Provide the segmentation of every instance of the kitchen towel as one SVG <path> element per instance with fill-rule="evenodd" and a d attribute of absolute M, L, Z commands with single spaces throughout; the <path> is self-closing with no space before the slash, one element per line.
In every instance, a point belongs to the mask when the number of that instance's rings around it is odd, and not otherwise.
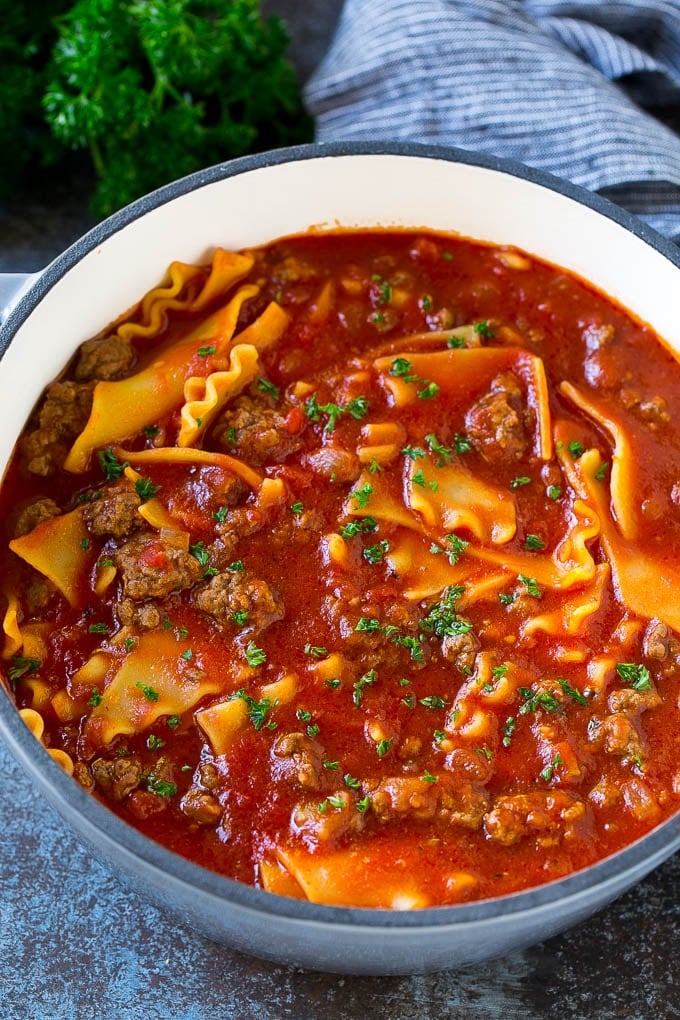
<path fill-rule="evenodd" d="M 605 2 L 553 0 L 346 0 L 337 31 L 327 54 L 307 84 L 305 94 L 308 110 L 316 117 L 317 140 L 407 140 L 451 145 L 510 158 L 549 171 L 608 197 L 680 243 L 680 0 Z M 678 134 L 648 111 L 653 110 L 666 119 L 675 115 Z"/>

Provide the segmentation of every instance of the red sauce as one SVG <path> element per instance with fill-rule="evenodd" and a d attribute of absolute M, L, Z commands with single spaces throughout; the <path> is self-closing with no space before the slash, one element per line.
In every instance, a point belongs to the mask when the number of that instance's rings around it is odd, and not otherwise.
<path fill-rule="evenodd" d="M 6 641 L 7 682 L 20 708 L 34 708 L 45 721 L 44 744 L 70 756 L 77 779 L 132 825 L 173 850 L 217 872 L 287 894 L 374 906 L 439 904 L 504 894 L 561 877 L 625 846 L 677 810 L 680 789 L 679 662 L 674 613 L 638 585 L 632 604 L 620 579 L 633 550 L 660 575 L 680 568 L 680 370 L 650 329 L 576 277 L 523 254 L 443 236 L 385 232 L 293 237 L 256 252 L 247 280 L 261 289 L 241 310 L 237 335 L 275 301 L 290 316 L 283 336 L 261 352 L 256 378 L 227 404 L 195 445 L 234 457 L 279 484 L 272 505 L 220 463 L 133 462 L 152 489 L 139 489 L 114 450 L 107 480 L 96 455 L 84 474 L 60 467 L 83 422 L 49 436 L 41 404 L 21 439 L 0 493 L 6 535 L 0 561 L 7 592 L 18 596 L 20 627 L 40 634 L 43 652 L 36 660 Z M 86 570 L 71 604 L 6 544 L 36 519 L 22 512 L 45 498 L 55 502 L 47 517 L 82 508 L 87 546 Z M 176 687 L 192 702 L 181 711 L 153 717 L 154 677 L 143 669 L 128 682 L 128 732 L 110 733 L 102 707 L 114 699 L 115 677 L 141 646 L 157 639 L 161 660 L 170 634 L 177 643 Z M 114 380 L 137 374 L 191 328 L 181 307 L 155 337 L 132 340 L 132 359 Z M 178 406 L 123 443 L 128 451 L 173 447 L 181 427 Z M 220 754 L 200 711 L 225 703 L 244 707 Z M 158 500 L 175 527 L 159 531 L 133 511 L 102 510 L 123 493 L 134 504 Z M 439 383 L 413 369 L 435 353 L 450 359 Z M 478 368 L 456 395 L 460 351 L 471 351 Z M 103 676 L 78 673 L 98 650 L 107 658 Z M 65 372 L 76 388 L 92 388 L 77 360 Z M 542 417 L 538 364 L 546 371 L 549 419 Z M 117 575 L 99 595 L 93 590 L 102 569 L 114 565 Z M 190 371 L 226 368 L 199 351 Z M 265 686 L 291 676 L 285 697 L 268 697 Z M 473 512 L 472 477 L 490 507 Z M 435 586 L 443 563 L 464 577 Z M 567 584 L 566 540 L 579 578 Z M 400 508 L 408 522 L 381 513 L 378 504 Z M 495 510 L 511 534 L 492 534 Z M 52 394 L 59 416 L 73 395 Z M 565 380 L 601 417 L 577 404 Z M 36 441 L 49 461 L 30 463 Z"/>

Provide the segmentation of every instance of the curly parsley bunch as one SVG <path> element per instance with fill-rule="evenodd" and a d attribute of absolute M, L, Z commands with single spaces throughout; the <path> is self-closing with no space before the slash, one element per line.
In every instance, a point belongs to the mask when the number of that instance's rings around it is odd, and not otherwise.
<path fill-rule="evenodd" d="M 285 54 L 289 39 L 278 19 L 262 20 L 258 0 L 222 0 L 218 3 L 195 0 L 80 0 L 55 21 L 58 33 L 42 107 L 53 134 L 65 148 L 88 150 L 98 179 L 91 210 L 99 215 L 107 214 L 148 191 L 202 167 L 249 152 L 309 140 L 312 124 L 302 110 L 298 83 Z"/>

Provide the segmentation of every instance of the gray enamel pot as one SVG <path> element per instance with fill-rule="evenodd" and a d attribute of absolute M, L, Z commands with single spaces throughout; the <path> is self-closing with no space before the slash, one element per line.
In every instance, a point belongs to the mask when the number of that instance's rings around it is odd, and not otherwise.
<path fill-rule="evenodd" d="M 238 249 L 315 227 L 428 227 L 499 244 L 515 245 L 589 280 L 655 329 L 673 350 L 680 353 L 680 252 L 644 224 L 594 195 L 521 165 L 456 150 L 409 145 L 339 144 L 279 150 L 217 166 L 184 179 L 143 198 L 96 227 L 35 278 L 0 278 L 0 307 L 9 311 L 0 331 L 0 462 L 5 467 L 19 432 L 45 385 L 56 376 L 77 346 L 125 310 L 161 278 L 170 260 L 203 261 L 215 244 Z M 529 891 L 471 904 L 400 912 L 330 907 L 278 897 L 213 874 L 153 843 L 112 814 L 61 770 L 28 731 L 7 696 L 0 695 L 0 733 L 29 775 L 67 822 L 129 883 L 213 939 L 270 960 L 314 969 L 370 975 L 420 973 L 488 959 L 544 939 L 580 922 L 630 887 L 680 847 L 680 816 L 676 815 L 624 850 L 580 872 Z"/>

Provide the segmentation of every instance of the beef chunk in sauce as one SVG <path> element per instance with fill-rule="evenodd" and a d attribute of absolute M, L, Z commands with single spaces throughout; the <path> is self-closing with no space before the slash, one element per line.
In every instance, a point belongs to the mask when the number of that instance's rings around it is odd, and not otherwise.
<path fill-rule="evenodd" d="M 222 814 L 222 808 L 217 798 L 211 794 L 196 788 L 192 788 L 181 798 L 180 807 L 185 816 L 198 825 L 203 826 L 216 826 L 220 821 Z"/>
<path fill-rule="evenodd" d="M 147 534 L 131 538 L 114 553 L 113 558 L 122 575 L 124 595 L 136 601 L 143 601 L 150 598 L 163 598 L 175 591 L 179 591 L 190 587 L 200 579 L 204 569 L 193 555 Z"/>
<path fill-rule="evenodd" d="M 437 782 L 424 782 L 421 775 L 389 777 L 381 781 L 371 792 L 371 804 L 373 812 L 380 822 L 386 822 L 406 817 L 418 820 L 440 819 L 444 822 L 478 830 L 488 806 L 488 795 L 481 785 L 449 776 L 440 776 Z"/>
<path fill-rule="evenodd" d="M 158 608 L 152 603 L 142 603 L 138 605 L 132 600 L 124 598 L 117 603 L 116 612 L 120 625 L 137 630 L 151 630 L 159 626 L 161 622 L 161 614 Z"/>
<path fill-rule="evenodd" d="M 291 817 L 291 831 L 301 838 L 307 845 L 314 846 L 319 844 L 336 842 L 346 834 L 360 832 L 365 826 L 365 816 L 356 809 L 356 798 L 348 791 L 343 790 L 334 796 L 334 805 L 327 800 L 324 804 L 325 810 L 319 812 L 319 802 L 318 798 L 309 802 L 298 803 L 293 810 Z"/>
<path fill-rule="evenodd" d="M 320 744 L 311 737 L 301 732 L 293 732 L 279 735 L 272 744 L 271 755 L 276 776 L 284 776 L 294 779 L 304 788 L 314 790 L 319 788 L 322 769 L 322 761 L 323 753 Z"/>
<path fill-rule="evenodd" d="M 225 413 L 215 427 L 214 436 L 217 442 L 250 463 L 256 464 L 273 463 L 281 463 L 302 447 L 303 443 L 299 434 L 289 431 L 286 417 L 277 411 L 262 405 L 246 395 L 236 401 Z"/>
<path fill-rule="evenodd" d="M 14 529 L 14 536 L 19 537 L 27 534 L 40 524 L 45 521 L 61 514 L 61 510 L 55 501 L 49 498 L 43 498 L 36 501 L 23 509 L 18 516 Z"/>
<path fill-rule="evenodd" d="M 102 758 L 95 759 L 92 763 L 91 770 L 94 781 L 98 789 L 108 796 L 117 801 L 121 801 L 140 785 L 142 777 L 142 765 L 136 757 L 110 759 Z"/>
<path fill-rule="evenodd" d="M 115 538 L 123 538 L 128 536 L 134 531 L 146 527 L 146 522 L 137 514 L 142 501 L 134 490 L 125 484 L 110 486 L 103 493 L 101 497 L 85 504 L 83 514 L 85 522 L 92 534 L 99 536 L 111 536 Z"/>
<path fill-rule="evenodd" d="M 527 438 L 525 430 L 522 391 L 514 375 L 505 372 L 492 380 L 490 392 L 479 399 L 468 411 L 465 417 L 466 429 L 473 444 L 487 460 L 494 461 L 506 459 L 517 460 L 522 457 L 527 448 Z"/>
<path fill-rule="evenodd" d="M 115 380 L 123 378 L 131 372 L 135 359 L 135 354 L 130 342 L 115 335 L 90 340 L 81 345 L 79 357 L 75 369 L 75 378 L 80 381 L 91 380 Z"/>
<path fill-rule="evenodd" d="M 588 809 L 584 802 L 573 792 L 557 791 L 540 791 L 497 798 L 492 810 L 484 817 L 485 830 L 489 838 L 505 846 L 513 845 L 526 838 L 533 837 L 541 847 L 556 845 L 566 836 L 571 836 L 584 829 L 589 821 Z"/>
<path fill-rule="evenodd" d="M 63 462 L 72 442 L 83 429 L 89 417 L 92 401 L 92 384 L 67 381 L 54 382 L 48 389 L 39 416 L 39 427 L 22 438 L 21 447 L 29 472 L 46 477 L 52 474 Z"/>
<path fill-rule="evenodd" d="M 247 578 L 242 571 L 227 572 L 215 575 L 208 584 L 195 592 L 193 601 L 198 608 L 212 616 L 220 628 L 236 624 L 246 633 L 258 633 L 284 617 L 285 608 L 279 593 L 262 580 Z M 234 614 L 245 614 L 239 624 L 239 617 L 234 618 Z"/>

